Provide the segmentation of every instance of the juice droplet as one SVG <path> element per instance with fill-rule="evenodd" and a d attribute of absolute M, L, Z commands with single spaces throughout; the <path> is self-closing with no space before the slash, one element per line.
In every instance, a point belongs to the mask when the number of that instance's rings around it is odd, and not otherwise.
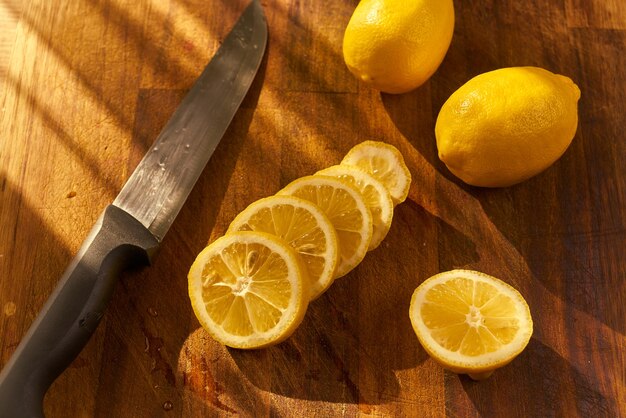
<path fill-rule="evenodd" d="M 173 403 L 171 401 L 167 401 L 163 403 L 163 408 L 165 411 L 169 411 L 173 409 Z"/>

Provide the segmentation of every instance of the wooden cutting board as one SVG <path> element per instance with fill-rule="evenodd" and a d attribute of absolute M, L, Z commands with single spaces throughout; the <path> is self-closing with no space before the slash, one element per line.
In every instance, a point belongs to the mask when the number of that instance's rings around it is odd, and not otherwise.
<path fill-rule="evenodd" d="M 626 416 L 626 146 L 624 141 L 626 92 L 626 3 L 622 0 L 503 0 L 455 1 L 457 21 L 453 41 L 444 63 L 428 83 L 407 95 L 382 95 L 355 80 L 345 67 L 341 53 L 342 35 L 357 1 L 263 0 L 270 31 L 267 54 L 249 94 L 164 242 L 153 266 L 124 275 L 95 337 L 49 391 L 44 405 L 49 417 L 350 416 L 419 417 L 607 417 Z M 114 197 L 246 5 L 245 0 L 5 0 L 0 2 L 0 367 L 7 361 L 101 211 Z M 365 139 L 383 140 L 400 148 L 414 177 L 408 201 L 397 207 L 392 228 L 383 244 L 311 306 L 301 327 L 289 340 L 273 348 L 244 352 L 218 346 L 199 326 L 188 303 L 186 274 L 197 253 L 210 241 L 223 234 L 233 216 L 254 200 L 273 194 L 291 180 L 338 162 L 349 148 Z M 497 190 L 468 187 L 453 176 L 438 159 L 433 129 L 440 106 L 452 92 L 474 75 L 503 66 L 537 65 L 572 77 L 581 89 L 579 130 L 568 152 L 547 171 L 519 185 Z M 476 269 L 499 277 L 517 287 L 529 302 L 536 326 L 530 345 L 513 363 L 479 383 L 443 370 L 428 357 L 415 338 L 408 317 L 409 298 L 417 285 L 434 273 L 459 267 Z"/>

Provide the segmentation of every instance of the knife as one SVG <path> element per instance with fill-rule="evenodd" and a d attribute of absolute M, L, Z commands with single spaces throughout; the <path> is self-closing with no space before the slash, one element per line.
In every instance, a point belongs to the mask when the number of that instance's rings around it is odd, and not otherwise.
<path fill-rule="evenodd" d="M 0 418 L 43 417 L 43 398 L 48 388 L 82 350 L 99 323 L 121 272 L 138 262 L 149 263 L 158 247 L 232 120 L 251 84 L 260 65 L 267 42 L 267 25 L 259 0 L 253 0 L 244 12 L 135 170 L 111 205 L 107 206 L 37 317 L 0 374 Z"/>

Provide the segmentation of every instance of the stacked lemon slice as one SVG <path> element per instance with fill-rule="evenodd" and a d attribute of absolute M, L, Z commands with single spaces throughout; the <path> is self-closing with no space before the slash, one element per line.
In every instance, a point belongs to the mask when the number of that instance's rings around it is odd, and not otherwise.
<path fill-rule="evenodd" d="M 372 250 L 380 244 L 390 228 L 394 206 L 406 199 L 411 180 L 410 173 L 399 151 L 393 146 L 381 142 L 367 141 L 352 148 L 341 163 L 290 183 L 275 195 L 253 202 L 232 221 L 225 236 L 212 243 L 199 254 L 189 271 L 189 293 L 193 309 L 203 327 L 220 343 L 237 348 L 259 348 L 277 343 L 288 337 L 302 321 L 309 302 L 324 293 L 335 279 L 346 275 L 362 261 L 368 250 Z"/>

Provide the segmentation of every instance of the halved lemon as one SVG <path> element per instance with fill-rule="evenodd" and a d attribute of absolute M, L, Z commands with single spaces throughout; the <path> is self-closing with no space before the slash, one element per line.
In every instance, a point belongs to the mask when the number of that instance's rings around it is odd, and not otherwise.
<path fill-rule="evenodd" d="M 303 319 L 309 300 L 303 269 L 293 248 L 279 237 L 260 232 L 234 232 L 216 240 L 198 255 L 188 274 L 190 299 L 194 311 L 202 326 L 217 341 L 230 347 L 247 349 L 258 348 L 278 343 L 290 336 Z"/>
<path fill-rule="evenodd" d="M 496 278 L 480 272 L 465 270 L 454 270 L 435 275 L 422 283 L 415 291 L 412 297 L 409 314 L 415 332 L 421 344 L 431 357 L 453 372 L 469 374 L 474 380 L 488 377 L 492 371 L 507 364 L 523 351 L 530 339 L 533 329 L 533 323 L 528 305 L 519 292 L 508 284 Z"/>
<path fill-rule="evenodd" d="M 355 187 L 344 181 L 332 177 L 316 176 L 303 177 L 294 181 L 278 192 L 278 195 L 292 195 L 314 203 L 328 216 L 336 231 L 339 244 L 339 262 L 334 274 L 335 278 L 344 276 L 362 261 L 368 249 L 372 236 L 372 216 L 361 193 Z"/>
<path fill-rule="evenodd" d="M 314 299 L 321 295 L 333 282 L 333 275 L 339 259 L 338 254 L 338 239 L 334 228 L 330 220 L 317 206 L 310 202 L 293 196 L 271 196 L 252 203 L 234 219 L 230 225 L 227 233 L 244 230 L 265 232 L 278 236 L 288 242 L 296 251 L 303 262 L 308 274 L 310 299 Z"/>
<path fill-rule="evenodd" d="M 408 195 L 411 179 L 411 175 L 402 155 L 398 149 L 391 145 L 383 142 L 375 141 L 365 141 L 353 147 L 340 163 L 342 164 L 355 165 L 365 170 L 378 180 L 382 182 L 388 190 L 393 200 L 396 205 L 404 201 Z"/>
<path fill-rule="evenodd" d="M 315 174 L 335 177 L 345 181 L 356 187 L 362 194 L 369 209 L 372 215 L 373 225 L 373 234 L 368 250 L 373 250 L 380 244 L 387 234 L 390 228 L 393 216 L 393 201 L 388 191 L 384 185 L 364 170 L 356 166 L 346 165 L 342 164 L 329 167 L 320 171 Z"/>

